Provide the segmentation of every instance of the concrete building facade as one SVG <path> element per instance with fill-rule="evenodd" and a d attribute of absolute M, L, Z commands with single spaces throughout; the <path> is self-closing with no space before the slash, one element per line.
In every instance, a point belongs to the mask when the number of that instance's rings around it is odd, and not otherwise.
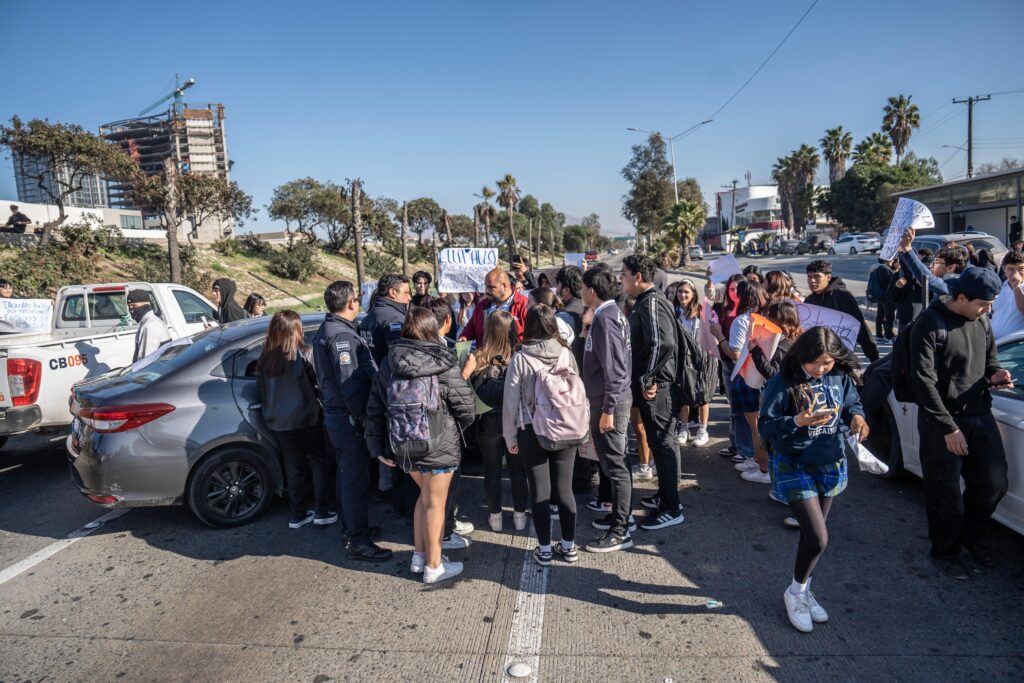
<path fill-rule="evenodd" d="M 166 159 L 177 162 L 180 173 L 215 174 L 229 181 L 230 164 L 228 160 L 224 122 L 225 110 L 221 103 L 200 108 L 184 107 L 179 116 L 172 107 L 160 115 L 128 119 L 105 124 L 100 127 L 100 134 L 109 141 L 119 145 L 137 162 L 145 174 L 155 175 L 162 171 Z M 195 227 L 187 221 L 180 229 L 179 239 L 186 240 L 190 235 L 197 242 L 212 242 L 235 233 L 232 222 L 212 218 Z M 136 208 L 128 197 L 128 188 L 112 180 L 109 184 L 109 197 L 112 207 Z M 155 217 L 146 215 L 143 220 L 150 225 Z"/>
<path fill-rule="evenodd" d="M 72 183 L 68 168 L 51 168 L 48 163 L 40 159 L 14 154 L 12 158 L 16 190 L 19 201 L 24 203 L 47 204 L 52 201 L 50 193 L 57 195 L 60 186 L 67 187 Z M 76 181 L 82 187 L 65 198 L 65 206 L 97 209 L 109 207 L 107 188 L 107 182 L 98 176 L 88 175 Z M 57 188 L 54 183 L 55 176 L 57 180 Z"/>

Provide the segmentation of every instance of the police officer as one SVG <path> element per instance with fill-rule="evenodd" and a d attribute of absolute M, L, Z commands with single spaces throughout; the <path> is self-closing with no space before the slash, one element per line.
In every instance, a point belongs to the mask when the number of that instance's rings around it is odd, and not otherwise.
<path fill-rule="evenodd" d="M 379 366 L 387 355 L 390 344 L 399 338 L 411 296 L 408 277 L 397 274 L 386 274 L 379 279 L 376 291 L 376 298 L 370 311 L 359 326 L 359 331 L 370 347 L 374 361 Z"/>
<path fill-rule="evenodd" d="M 348 554 L 355 559 L 380 562 L 391 559 L 393 553 L 371 542 L 368 514 L 371 462 L 363 434 L 363 428 L 370 388 L 377 367 L 367 343 L 360 335 L 355 320 L 359 310 L 359 299 L 352 282 L 336 281 L 325 290 L 324 299 L 329 312 L 314 338 L 313 347 L 317 378 L 321 390 L 326 431 L 337 456 L 337 493 L 344 527 L 348 536 Z"/>

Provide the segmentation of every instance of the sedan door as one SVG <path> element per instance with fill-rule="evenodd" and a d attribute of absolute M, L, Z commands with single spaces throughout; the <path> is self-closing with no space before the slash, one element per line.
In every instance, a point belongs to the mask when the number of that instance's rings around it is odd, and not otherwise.
<path fill-rule="evenodd" d="M 993 392 L 993 414 L 997 421 L 1007 459 L 1009 487 L 1007 495 L 1003 498 L 994 515 L 996 519 L 1019 533 L 1024 534 L 1024 386 L 1019 385 L 1012 389 L 1006 389 Z M 1010 372 L 1011 376 L 1019 380 L 1024 379 L 1024 337 L 1001 345 L 998 350 L 998 355 L 1001 365 Z"/>

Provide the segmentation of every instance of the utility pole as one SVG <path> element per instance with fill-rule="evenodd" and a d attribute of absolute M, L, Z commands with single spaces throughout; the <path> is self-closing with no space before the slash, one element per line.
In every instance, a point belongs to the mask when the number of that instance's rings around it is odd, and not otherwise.
<path fill-rule="evenodd" d="M 407 203 L 403 203 L 402 211 L 401 244 L 402 268 L 403 276 L 409 277 L 409 264 L 407 242 L 408 229 L 409 225 L 408 220 L 408 216 Z"/>
<path fill-rule="evenodd" d="M 987 101 L 991 99 L 991 94 L 984 96 L 975 96 L 964 99 L 953 99 L 951 103 L 956 104 L 964 103 L 968 105 L 968 126 L 967 149 L 967 178 L 970 179 L 973 175 L 973 107 L 978 102 Z"/>
<path fill-rule="evenodd" d="M 362 186 L 360 179 L 356 179 L 351 182 L 351 210 L 353 221 L 354 245 L 358 291 L 362 292 L 362 285 L 365 280 L 365 273 L 363 257 L 362 238 L 361 198 Z"/>
<path fill-rule="evenodd" d="M 735 218 L 736 196 L 736 191 L 739 181 L 735 178 L 731 183 L 731 208 L 730 231 L 735 230 Z M 730 185 L 720 185 L 724 188 L 730 188 Z"/>

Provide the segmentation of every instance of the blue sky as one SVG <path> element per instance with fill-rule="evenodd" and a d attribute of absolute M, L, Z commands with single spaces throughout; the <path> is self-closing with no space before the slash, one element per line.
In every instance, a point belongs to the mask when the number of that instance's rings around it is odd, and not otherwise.
<path fill-rule="evenodd" d="M 625 233 L 630 227 L 619 211 L 626 186 L 619 173 L 641 136 L 625 129 L 632 126 L 674 134 L 707 117 L 741 85 L 808 7 L 810 0 L 759 2 L 520 2 L 516 3 L 410 2 L 175 2 L 172 17 L 165 3 L 91 2 L 29 2 L 0 1 L 0 55 L 4 85 L 0 119 L 42 117 L 95 129 L 102 123 L 133 116 L 171 89 L 175 72 L 198 81 L 187 97 L 191 104 L 225 103 L 233 178 L 263 207 L 277 184 L 306 175 L 337 182 L 360 176 L 370 194 L 406 199 L 430 195 L 453 213 L 468 213 L 481 187 L 511 171 L 523 190 L 575 217 L 598 212 L 607 232 Z M 754 182 L 767 182 L 773 161 L 803 143 L 816 144 L 825 128 L 842 124 L 858 140 L 879 127 L 887 95 L 911 94 L 923 113 L 922 127 L 909 144 L 918 154 L 937 157 L 947 178 L 965 174 L 966 154 L 942 147 L 966 142 L 966 106 L 949 104 L 951 98 L 1023 88 L 1024 4 L 1018 0 L 932 1 L 822 0 L 758 77 L 711 124 L 676 144 L 678 174 L 696 176 L 707 195 L 750 170 Z M 976 164 L 1006 156 L 1024 158 L 1024 93 L 993 97 L 975 108 Z M 0 160 L 0 198 L 15 198 L 10 160 Z M 255 228 L 274 229 L 262 211 Z"/>

